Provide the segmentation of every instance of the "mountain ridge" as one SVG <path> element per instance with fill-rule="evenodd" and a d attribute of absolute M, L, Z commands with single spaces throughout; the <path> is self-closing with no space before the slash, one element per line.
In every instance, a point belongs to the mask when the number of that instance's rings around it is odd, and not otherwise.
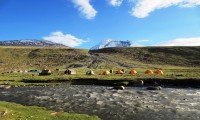
<path fill-rule="evenodd" d="M 42 47 L 40 46 L 49 47 L 68 47 L 62 44 L 57 43 L 45 40 L 30 39 L 23 39 L 21 40 L 12 40 L 0 41 L 0 46 L 38 46 Z"/>
<path fill-rule="evenodd" d="M 90 50 L 96 50 L 105 48 L 116 47 L 137 47 L 142 45 L 139 45 L 131 41 L 127 40 L 126 41 L 122 40 L 113 40 L 109 39 L 107 40 L 101 41 L 100 43 L 90 48 Z"/>

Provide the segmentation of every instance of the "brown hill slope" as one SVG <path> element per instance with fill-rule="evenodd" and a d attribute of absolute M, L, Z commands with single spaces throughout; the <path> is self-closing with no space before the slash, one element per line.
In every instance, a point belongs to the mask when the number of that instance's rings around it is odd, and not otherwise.
<path fill-rule="evenodd" d="M 94 51 L 90 51 L 82 49 L 62 48 L 53 48 L 47 47 L 49 48 L 31 47 L 0 47 L 0 63 L 1 71 L 31 69 L 37 69 L 52 68 L 50 69 L 59 68 L 70 68 L 68 67 L 75 68 L 79 67 L 98 68 L 115 68 L 126 67 L 130 68 L 135 67 L 144 67 L 148 65 L 164 65 L 187 66 L 193 66 L 200 67 L 200 47 L 140 47 L 118 48 L 107 48 Z"/>
<path fill-rule="evenodd" d="M 56 48 L 44 47 L 46 48 L 36 47 L 0 47 L 0 65 L 1 69 L 11 70 L 11 69 L 16 70 L 29 69 L 33 68 L 38 69 L 50 68 L 63 67 L 63 68 L 70 67 L 82 67 L 87 66 L 88 61 L 90 61 L 90 55 L 88 54 L 88 50 L 76 49 Z"/>
<path fill-rule="evenodd" d="M 170 65 L 183 66 L 200 66 L 200 48 L 199 46 L 197 47 L 138 47 L 118 48 L 107 48 L 94 51 L 90 51 L 90 54 L 94 55 L 99 56 L 105 60 L 114 62 L 121 66 L 127 67 L 136 66 L 143 63 L 148 64 Z"/>

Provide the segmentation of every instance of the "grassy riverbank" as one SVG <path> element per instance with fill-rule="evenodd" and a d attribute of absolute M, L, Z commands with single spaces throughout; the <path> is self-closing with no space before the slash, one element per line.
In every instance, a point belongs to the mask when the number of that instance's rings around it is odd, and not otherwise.
<path fill-rule="evenodd" d="M 107 75 L 102 75 L 102 72 L 106 69 L 93 69 L 95 74 L 93 75 L 87 75 L 85 74 L 88 69 L 76 69 L 77 74 L 73 75 L 64 75 L 64 69 L 62 70 L 56 71 L 52 71 L 52 74 L 49 76 L 38 76 L 39 73 L 9 73 L 1 74 L 0 77 L 0 84 L 7 84 L 15 86 L 16 85 L 20 86 L 21 85 L 50 85 L 71 84 L 79 82 L 78 84 L 82 83 L 83 84 L 87 84 L 88 80 L 93 81 L 100 84 L 106 85 L 106 83 L 110 84 L 110 81 L 114 83 L 118 81 L 131 81 L 144 80 L 146 84 L 147 83 L 151 81 L 152 81 L 152 83 L 156 81 L 156 82 L 160 81 L 165 83 L 166 84 L 172 82 L 178 82 L 175 84 L 181 84 L 183 81 L 185 86 L 186 85 L 188 84 L 186 82 L 194 81 L 195 82 L 191 84 L 199 85 L 200 77 L 200 68 L 198 67 L 174 67 L 164 66 L 160 69 L 165 73 L 161 75 L 159 74 L 154 74 L 156 73 L 149 75 L 150 74 L 145 74 L 145 70 L 148 68 L 134 68 L 137 72 L 137 74 L 132 75 L 128 72 L 132 69 L 125 69 L 126 73 L 122 74 L 115 74 L 115 72 L 119 69 L 114 69 L 114 73 Z M 154 71 L 160 68 L 155 67 L 157 68 L 149 68 Z M 105 81 L 109 81 L 109 83 L 107 82 Z"/>
<path fill-rule="evenodd" d="M 23 106 L 18 104 L 5 102 L 0 101 L 0 120 L 98 120 L 100 119 L 96 116 L 92 116 L 81 114 L 71 114 L 61 111 L 56 112 L 54 111 L 47 110 L 46 108 L 33 106 Z"/>

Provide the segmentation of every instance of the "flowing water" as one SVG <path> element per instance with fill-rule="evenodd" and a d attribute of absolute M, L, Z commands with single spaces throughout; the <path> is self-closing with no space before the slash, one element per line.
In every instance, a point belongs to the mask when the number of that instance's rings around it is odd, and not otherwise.
<path fill-rule="evenodd" d="M 99 116 L 102 120 L 200 120 L 200 89 L 184 88 L 164 88 L 158 91 L 146 90 L 145 86 L 144 88 L 135 87 L 128 87 L 124 90 L 113 90 L 112 87 L 100 86 L 73 85 L 71 86 L 55 86 L 39 87 L 35 86 L 31 87 L 30 86 L 24 87 L 19 87 L 13 88 L 6 90 L 0 90 L 0 100 L 5 101 L 19 103 L 25 105 L 33 105 L 42 106 L 54 110 L 62 109 L 67 112 L 72 113 L 80 113 Z"/>

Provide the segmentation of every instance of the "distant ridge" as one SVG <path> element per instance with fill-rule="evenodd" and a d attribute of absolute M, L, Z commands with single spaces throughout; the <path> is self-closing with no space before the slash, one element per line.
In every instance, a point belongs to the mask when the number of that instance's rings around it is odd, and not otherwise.
<path fill-rule="evenodd" d="M 43 47 L 41 46 L 48 47 L 68 47 L 62 44 L 57 43 L 45 40 L 28 39 L 24 39 L 22 40 L 12 40 L 0 41 L 0 46 L 39 46 Z"/>

